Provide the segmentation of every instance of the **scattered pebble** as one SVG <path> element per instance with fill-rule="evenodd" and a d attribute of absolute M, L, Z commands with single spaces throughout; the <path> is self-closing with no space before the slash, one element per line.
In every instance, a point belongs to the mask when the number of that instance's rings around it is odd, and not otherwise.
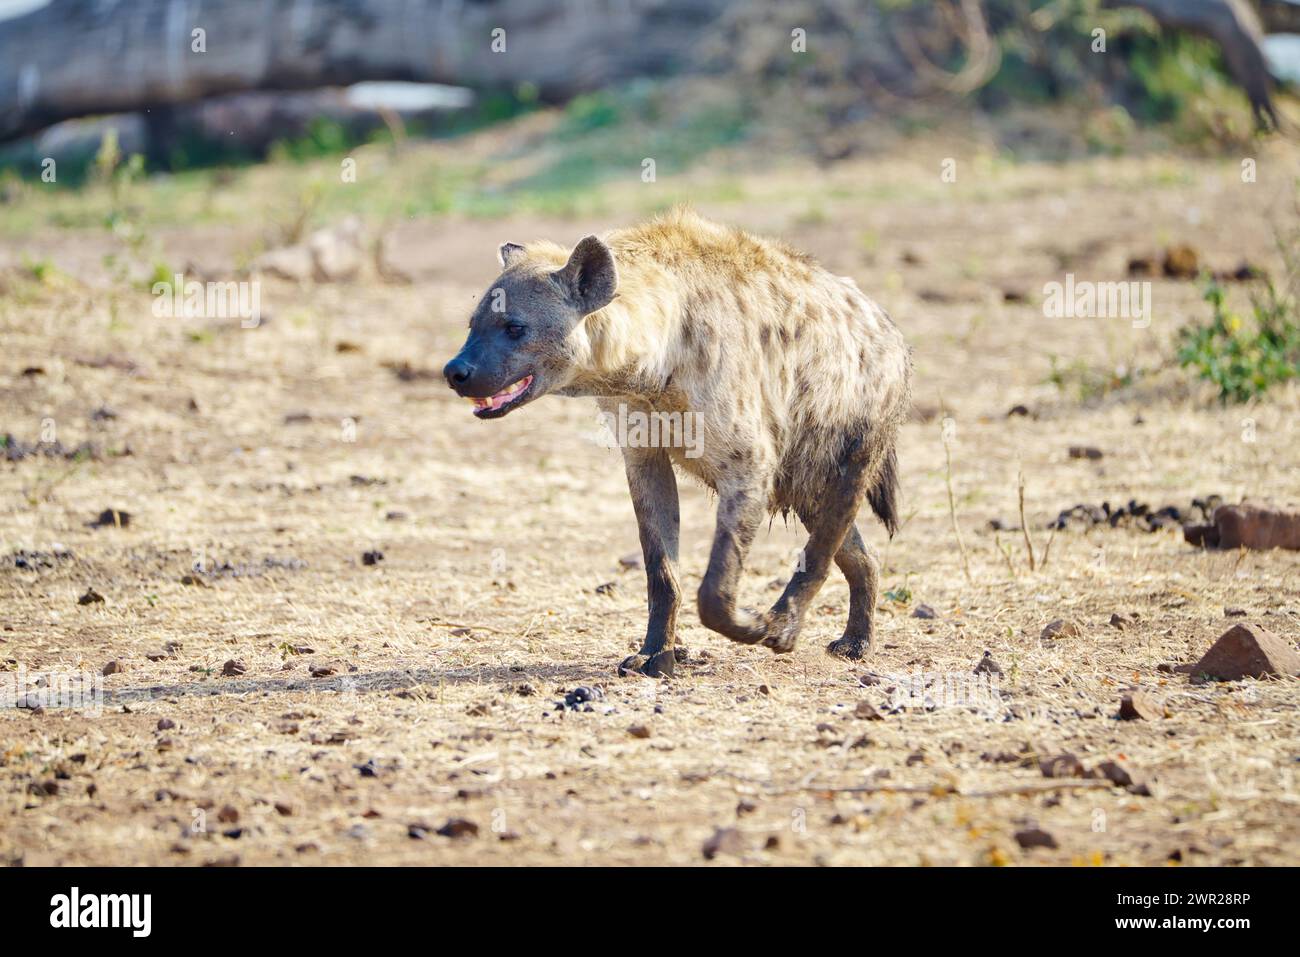
<path fill-rule="evenodd" d="M 1156 720 L 1164 717 L 1165 711 L 1163 705 L 1148 693 L 1138 690 L 1122 696 L 1117 717 L 1121 720 Z"/>
<path fill-rule="evenodd" d="M 1041 639 L 1076 638 L 1083 636 L 1083 630 L 1075 621 L 1064 619 L 1057 619 L 1048 623 L 1043 629 L 1040 635 Z"/>
<path fill-rule="evenodd" d="M 106 508 L 92 521 L 87 523 L 88 527 L 113 527 L 124 528 L 129 526 L 132 518 L 131 514 L 123 510 L 111 508 Z"/>
<path fill-rule="evenodd" d="M 236 677 L 245 674 L 247 670 L 246 664 L 241 660 L 231 659 L 224 663 L 222 669 L 222 675 L 228 677 Z"/>
<path fill-rule="evenodd" d="M 461 818 L 450 818 L 443 826 L 438 829 L 436 833 L 444 837 L 453 838 L 468 838 L 477 836 L 479 832 L 479 827 L 475 822 Z"/>
<path fill-rule="evenodd" d="M 703 843 L 702 850 L 703 856 L 708 860 L 712 860 L 721 854 L 737 856 L 743 853 L 744 845 L 741 833 L 737 828 L 729 827 L 716 829 L 714 834 Z"/>
<path fill-rule="evenodd" d="M 1020 847 L 1024 849 L 1039 848 L 1045 848 L 1054 849 L 1058 847 L 1057 842 L 1052 834 L 1038 827 L 1031 827 L 1016 831 L 1014 837 Z"/>
<path fill-rule="evenodd" d="M 1078 757 L 1071 753 L 1066 753 L 1039 759 L 1039 768 L 1044 777 L 1057 779 L 1062 778 L 1081 778 L 1085 776 L 1085 769 Z"/>
<path fill-rule="evenodd" d="M 79 597 L 78 604 L 83 605 L 88 605 L 94 603 L 103 603 L 105 600 L 102 595 L 95 591 L 93 587 L 89 587 L 85 593 Z"/>

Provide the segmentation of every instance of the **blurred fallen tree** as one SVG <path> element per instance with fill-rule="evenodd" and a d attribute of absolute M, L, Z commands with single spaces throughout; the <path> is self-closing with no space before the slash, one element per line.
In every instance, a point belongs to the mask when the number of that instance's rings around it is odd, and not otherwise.
<path fill-rule="evenodd" d="M 210 97 L 246 91 L 304 90 L 378 80 L 432 82 L 486 90 L 529 88 L 542 101 L 560 101 L 640 76 L 719 71 L 775 78 L 831 89 L 840 110 L 878 109 L 901 100 L 972 97 L 999 76 L 1008 50 L 1059 87 L 1081 71 L 1098 83 L 1124 66 L 1093 56 L 1086 44 L 1052 47 L 1052 30 L 1066 20 L 1083 29 L 1119 8 L 1142 10 L 1164 28 L 1207 36 L 1221 49 L 1225 70 L 1244 91 L 1260 125 L 1277 124 L 1271 81 L 1260 48 L 1260 18 L 1246 0 L 1062 0 L 1032 5 L 1026 0 L 892 0 L 887 4 L 840 0 L 627 0 L 620 2 L 533 0 L 432 0 L 398 5 L 378 0 L 213 0 L 192 4 L 155 0 L 110 4 L 54 0 L 32 12 L 0 22 L 0 142 L 27 136 L 65 119 L 101 114 L 146 111 L 152 134 L 164 138 L 174 122 L 172 108 Z M 1292 5 L 1265 1 L 1262 7 L 1269 16 L 1294 18 Z M 802 29 L 807 56 L 794 56 Z"/>

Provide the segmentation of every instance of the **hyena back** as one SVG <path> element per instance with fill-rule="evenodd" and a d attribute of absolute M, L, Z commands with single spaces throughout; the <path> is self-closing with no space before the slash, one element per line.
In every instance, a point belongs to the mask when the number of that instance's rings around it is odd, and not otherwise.
<path fill-rule="evenodd" d="M 849 279 L 836 277 L 796 250 L 679 210 L 646 224 L 586 238 L 571 252 L 549 242 L 500 247 L 503 272 L 473 314 L 468 341 L 444 371 L 452 388 L 474 401 L 479 418 L 498 418 L 542 395 L 595 396 L 603 412 L 692 413 L 698 422 L 699 447 L 622 448 L 646 565 L 650 614 L 645 643 L 619 670 L 661 677 L 673 674 L 676 615 L 681 595 L 677 577 L 679 510 L 674 466 L 718 493 L 717 524 L 708 567 L 697 596 L 701 623 L 739 643 L 763 643 L 778 653 L 792 650 L 805 613 L 835 561 L 850 584 L 849 624 L 829 652 L 858 659 L 871 648 L 879 562 L 853 523 L 864 497 L 892 535 L 898 525 L 896 435 L 910 402 L 910 356 L 898 327 Z M 793 511 L 810 533 L 800 563 L 777 602 L 763 614 L 737 608 L 738 583 L 746 554 L 765 516 Z"/>

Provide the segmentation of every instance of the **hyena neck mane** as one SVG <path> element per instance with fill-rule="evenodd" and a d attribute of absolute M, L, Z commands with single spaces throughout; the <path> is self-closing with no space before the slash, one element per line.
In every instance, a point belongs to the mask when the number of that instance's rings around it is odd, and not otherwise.
<path fill-rule="evenodd" d="M 585 317 L 570 334 L 573 378 L 557 393 L 568 396 L 635 396 L 651 398 L 670 392 L 674 357 L 679 350 L 682 316 L 678 288 L 662 265 L 637 255 L 622 242 L 618 231 L 606 237 L 618 269 L 618 292 L 613 302 Z"/>

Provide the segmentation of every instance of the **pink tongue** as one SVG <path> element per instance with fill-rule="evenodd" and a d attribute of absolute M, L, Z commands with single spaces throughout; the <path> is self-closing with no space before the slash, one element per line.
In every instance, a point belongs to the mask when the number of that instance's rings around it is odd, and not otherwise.
<path fill-rule="evenodd" d="M 492 397 L 490 401 L 490 410 L 497 410 L 509 400 L 512 397 L 508 395 L 498 395 Z"/>

